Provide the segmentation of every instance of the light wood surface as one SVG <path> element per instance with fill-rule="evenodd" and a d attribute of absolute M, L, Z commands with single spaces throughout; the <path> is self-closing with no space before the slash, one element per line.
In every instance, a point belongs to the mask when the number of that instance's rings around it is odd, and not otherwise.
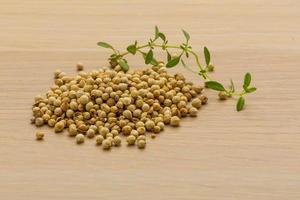
<path fill-rule="evenodd" d="M 0 10 L 0 199 L 65 199 L 215 199 L 300 200 L 300 91 L 300 2 L 296 0 L 276 1 L 272 0 L 264 1 L 255 0 L 249 1 L 228 0 L 220 1 L 173 0 L 95 1 L 74 1 L 2 0 Z M 154 140 L 150 140 L 144 151 L 124 146 L 105 152 L 95 146 L 93 141 L 88 141 L 83 145 L 75 145 L 73 140 L 64 134 L 54 134 L 51 129 L 42 128 L 46 133 L 45 141 L 39 142 L 33 140 L 36 128 L 29 123 L 33 98 L 36 94 L 46 92 L 52 83 L 53 71 L 58 68 L 68 73 L 75 74 L 75 63 L 84 62 L 88 71 L 106 65 L 109 52 L 94 45 L 100 40 L 109 41 L 120 49 L 136 39 L 143 41 L 152 36 L 154 25 L 158 25 L 169 36 L 170 42 L 179 42 L 184 39 L 179 29 L 184 28 L 191 33 L 193 48 L 201 52 L 204 44 L 210 48 L 216 68 L 215 76 L 218 80 L 227 81 L 231 78 L 241 83 L 245 72 L 252 72 L 253 82 L 258 88 L 258 92 L 246 98 L 247 106 L 244 112 L 237 113 L 234 109 L 235 101 L 218 102 L 215 92 L 205 92 L 209 97 L 209 103 L 199 113 L 199 117 L 194 119 L 189 118 L 184 120 L 181 127 L 177 129 L 168 128 Z M 131 57 L 130 61 L 135 68 L 144 67 L 140 59 Z M 191 81 L 201 81 L 179 67 L 174 70 L 182 71 Z"/>

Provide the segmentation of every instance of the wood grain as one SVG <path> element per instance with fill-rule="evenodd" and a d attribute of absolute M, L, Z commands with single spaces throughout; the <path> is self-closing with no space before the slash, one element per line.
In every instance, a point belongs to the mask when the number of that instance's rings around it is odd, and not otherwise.
<path fill-rule="evenodd" d="M 299 95 L 300 81 L 299 75 L 300 53 L 300 2 L 295 0 L 275 1 L 247 1 L 229 0 L 219 1 L 173 0 L 159 1 L 153 0 L 111 1 L 105 0 L 71 1 L 3 0 L 0 9 L 0 112 L 0 199 L 182 199 L 220 199 L 295 200 L 300 198 L 300 129 L 299 116 L 300 106 Z M 211 49 L 217 70 L 214 75 L 219 80 L 228 81 L 230 77 L 240 83 L 245 72 L 252 71 L 253 81 L 258 88 L 258 92 L 247 97 L 247 109 L 240 113 L 234 111 L 234 101 L 219 102 L 214 92 L 206 92 L 209 97 L 209 104 L 200 111 L 198 118 L 184 120 L 181 127 L 177 129 L 168 128 L 157 138 L 149 143 L 144 151 L 129 147 L 116 148 L 109 152 L 104 152 L 91 141 L 79 146 L 74 144 L 74 140 L 63 134 L 54 134 L 51 129 L 43 128 L 46 132 L 45 142 L 34 141 L 35 128 L 28 123 L 31 115 L 31 103 L 35 95 L 46 91 L 52 82 L 52 72 L 58 68 L 75 75 L 75 64 L 80 61 L 90 70 L 106 65 L 109 52 L 96 47 L 95 43 L 100 40 L 109 41 L 119 48 L 124 48 L 126 44 L 136 39 L 144 41 L 153 34 L 153 28 L 157 23 L 173 43 L 183 40 L 180 28 L 184 28 L 190 32 L 195 50 L 201 51 L 204 44 Z M 141 60 L 133 57 L 129 60 L 135 68 L 143 66 Z M 193 81 L 199 81 L 198 77 L 193 76 L 181 68 L 176 68 Z"/>

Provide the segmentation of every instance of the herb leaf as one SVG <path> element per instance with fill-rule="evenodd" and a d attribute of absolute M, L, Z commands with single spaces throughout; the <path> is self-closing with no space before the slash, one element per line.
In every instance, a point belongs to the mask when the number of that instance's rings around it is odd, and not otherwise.
<path fill-rule="evenodd" d="M 158 34 L 158 38 L 159 37 L 165 42 L 166 41 L 166 37 L 163 33 L 159 32 Z"/>
<path fill-rule="evenodd" d="M 129 66 L 130 65 L 128 65 L 126 60 L 124 59 L 122 59 L 118 61 L 118 63 L 122 69 L 122 70 L 126 72 L 127 70 L 128 72 Z"/>
<path fill-rule="evenodd" d="M 204 54 L 207 67 L 210 63 L 210 53 L 207 47 L 204 47 Z"/>
<path fill-rule="evenodd" d="M 150 63 L 150 64 L 155 65 L 159 64 L 158 63 L 156 59 L 154 58 L 153 57 Z M 147 53 L 143 52 L 139 50 L 139 51 L 143 56 L 144 60 L 146 60 Z"/>
<path fill-rule="evenodd" d="M 153 51 L 150 49 L 148 53 L 146 55 L 145 60 L 145 64 L 147 64 L 151 63 L 151 62 L 153 58 Z"/>
<path fill-rule="evenodd" d="M 134 55 L 135 55 L 137 50 L 136 45 L 137 44 L 131 44 L 133 45 L 129 45 L 127 48 L 127 51 Z"/>
<path fill-rule="evenodd" d="M 206 83 L 205 81 L 205 86 L 211 89 L 219 91 L 226 91 L 223 85 L 220 83 L 216 81 L 207 81 Z"/>
<path fill-rule="evenodd" d="M 179 56 L 177 56 L 168 61 L 168 63 L 166 65 L 167 68 L 171 68 L 175 66 L 179 63 L 181 57 Z"/>
<path fill-rule="evenodd" d="M 109 44 L 105 42 L 98 42 L 97 45 L 102 47 L 105 48 L 109 48 L 114 50 L 114 48 Z"/>
<path fill-rule="evenodd" d="M 250 73 L 246 73 L 244 79 L 244 86 L 243 84 L 244 89 L 247 88 L 248 88 L 249 84 L 250 86 L 251 80 L 251 74 Z"/>
<path fill-rule="evenodd" d="M 245 90 L 247 93 L 251 93 L 256 91 L 258 89 L 255 87 L 250 87 L 252 88 L 248 88 Z"/>
<path fill-rule="evenodd" d="M 182 29 L 182 31 L 186 39 L 187 44 L 190 39 L 190 37 L 189 33 Z"/>
<path fill-rule="evenodd" d="M 244 97 L 240 97 L 237 102 L 236 106 L 236 110 L 239 111 L 240 111 L 244 108 L 245 102 L 245 101 Z"/>
<path fill-rule="evenodd" d="M 156 40 L 159 36 L 159 30 L 157 26 L 155 26 L 155 38 Z"/>

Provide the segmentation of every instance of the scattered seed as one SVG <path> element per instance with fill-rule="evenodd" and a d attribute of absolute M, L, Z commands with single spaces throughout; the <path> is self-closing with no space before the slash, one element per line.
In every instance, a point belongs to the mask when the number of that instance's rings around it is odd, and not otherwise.
<path fill-rule="evenodd" d="M 80 144 L 84 142 L 84 138 L 85 139 L 83 134 L 77 134 L 75 138 L 78 145 L 79 144 Z"/>
<path fill-rule="evenodd" d="M 146 141 L 144 140 L 139 140 L 137 143 L 138 148 L 142 149 L 145 148 L 146 144 Z"/>
<path fill-rule="evenodd" d="M 44 136 L 44 133 L 40 131 L 36 132 L 36 139 L 39 140 L 43 140 Z"/>

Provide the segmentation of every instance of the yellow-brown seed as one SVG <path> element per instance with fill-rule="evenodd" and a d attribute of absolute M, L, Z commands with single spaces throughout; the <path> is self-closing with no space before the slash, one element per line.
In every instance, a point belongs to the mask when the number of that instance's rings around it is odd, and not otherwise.
<path fill-rule="evenodd" d="M 196 108 L 198 109 L 201 108 L 202 104 L 201 100 L 199 98 L 195 98 L 194 100 L 193 98 L 191 105 Z"/>
<path fill-rule="evenodd" d="M 145 148 L 146 144 L 146 141 L 144 140 L 139 140 L 137 143 L 138 148 L 141 149 Z"/>
<path fill-rule="evenodd" d="M 191 107 L 189 110 L 189 113 L 191 117 L 196 117 L 198 113 L 197 109 L 195 107 Z"/>
<path fill-rule="evenodd" d="M 84 65 L 81 63 L 77 63 L 77 66 L 76 64 L 77 71 L 82 71 L 84 69 Z"/>
<path fill-rule="evenodd" d="M 37 126 L 41 126 L 45 123 L 44 122 L 43 118 L 39 117 L 35 119 L 35 125 Z"/>
<path fill-rule="evenodd" d="M 146 130 L 145 127 L 138 127 L 137 130 L 139 134 L 140 135 L 141 135 L 145 134 Z"/>
<path fill-rule="evenodd" d="M 112 144 L 111 140 L 109 139 L 105 139 L 104 141 L 103 139 L 102 146 L 104 150 L 109 150 L 111 148 Z"/>
<path fill-rule="evenodd" d="M 95 131 L 94 130 L 90 128 L 90 130 L 89 128 L 86 134 L 87 137 L 89 138 L 93 138 L 95 135 Z"/>
<path fill-rule="evenodd" d="M 146 140 L 146 136 L 145 135 L 141 135 L 137 137 L 137 141 L 142 140 Z"/>
<path fill-rule="evenodd" d="M 131 126 L 127 125 L 123 127 L 122 130 L 123 134 L 125 135 L 129 135 L 132 130 Z"/>
<path fill-rule="evenodd" d="M 119 136 L 115 136 L 113 139 L 114 145 L 116 146 L 120 146 L 121 144 L 121 137 Z"/>
<path fill-rule="evenodd" d="M 150 131 L 153 130 L 153 129 L 155 125 L 155 124 L 152 120 L 148 120 L 145 124 L 146 130 Z"/>
<path fill-rule="evenodd" d="M 176 116 L 172 116 L 170 122 L 171 125 L 174 126 L 179 126 L 180 124 L 180 118 Z"/>
<path fill-rule="evenodd" d="M 126 139 L 126 140 L 129 146 L 130 145 L 134 145 L 136 140 L 136 137 L 132 135 L 129 135 Z"/>
<path fill-rule="evenodd" d="M 39 140 L 43 140 L 44 136 L 44 133 L 40 131 L 36 132 L 36 139 Z"/>
<path fill-rule="evenodd" d="M 89 97 L 86 95 L 82 95 L 79 99 L 79 101 L 80 103 L 85 105 L 86 104 L 89 102 Z"/>
<path fill-rule="evenodd" d="M 82 134 L 77 134 L 75 138 L 76 139 L 76 143 L 79 144 L 83 143 L 84 141 L 84 135 Z"/>
<path fill-rule="evenodd" d="M 69 136 L 76 136 L 77 134 L 77 128 L 75 124 L 71 124 L 69 127 L 68 132 L 69 132 Z"/>
<path fill-rule="evenodd" d="M 61 132 L 62 132 L 65 126 L 65 123 L 62 121 L 60 121 L 56 123 L 54 127 L 55 132 L 58 132 L 56 133 Z"/>
<path fill-rule="evenodd" d="M 101 135 L 97 135 L 95 139 L 96 139 L 96 143 L 97 145 L 101 145 L 104 140 L 104 137 Z"/>
<path fill-rule="evenodd" d="M 224 91 L 220 91 L 218 95 L 220 100 L 226 100 L 227 98 L 227 93 Z"/>

